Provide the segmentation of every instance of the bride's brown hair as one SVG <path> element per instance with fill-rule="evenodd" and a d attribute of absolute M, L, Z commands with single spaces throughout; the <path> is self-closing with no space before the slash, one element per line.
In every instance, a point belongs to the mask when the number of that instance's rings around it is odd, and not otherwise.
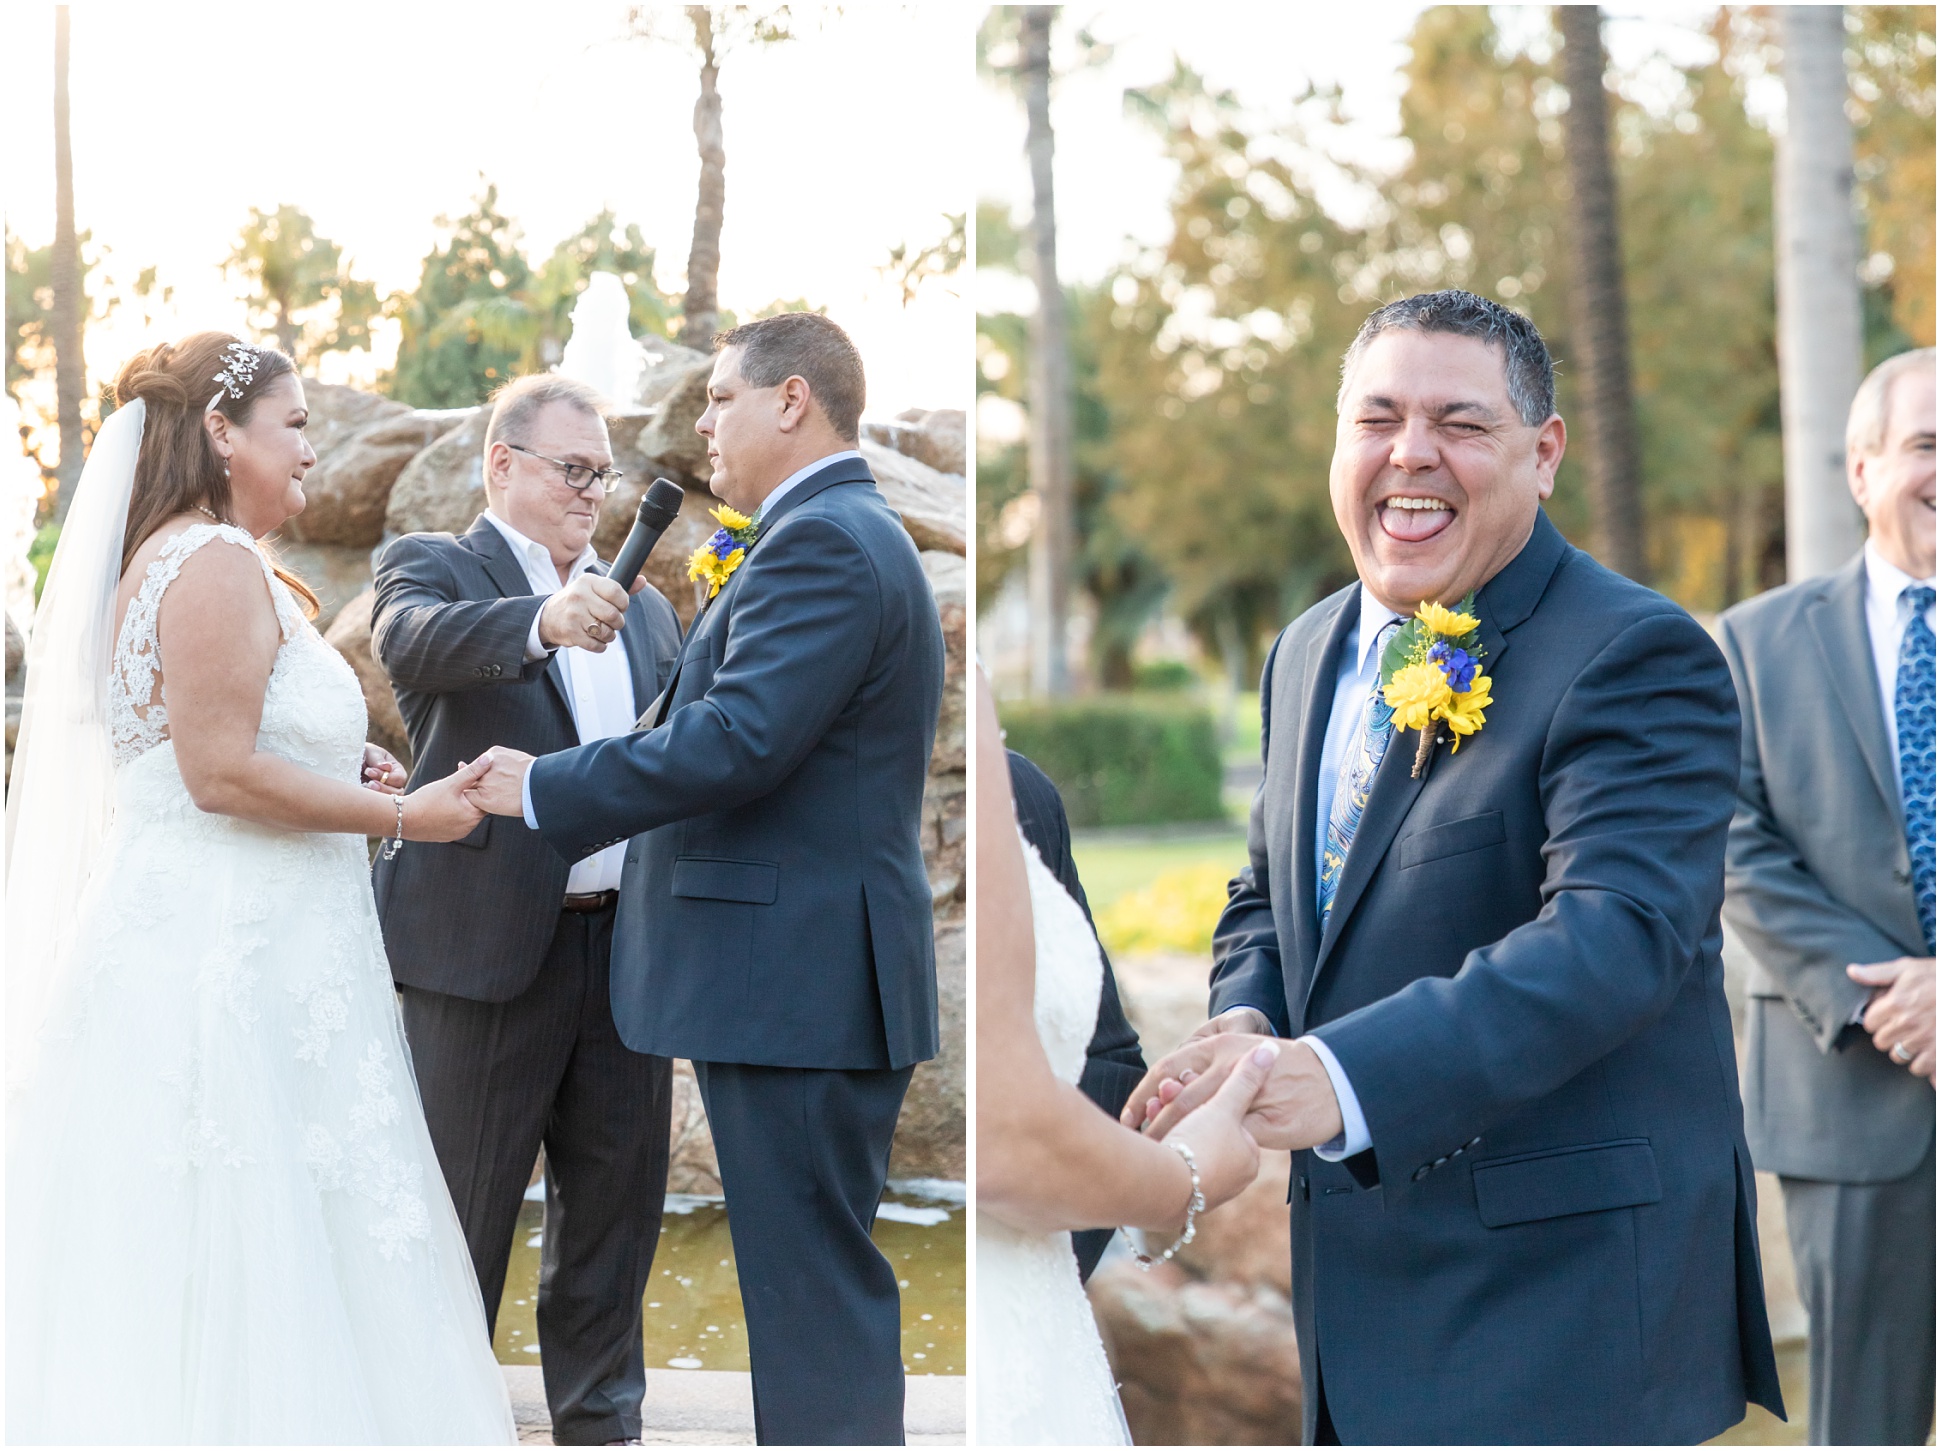
<path fill-rule="evenodd" d="M 130 358 L 118 375 L 113 388 L 118 405 L 142 399 L 147 409 L 124 537 L 123 571 L 143 543 L 165 520 L 202 506 L 221 520 L 229 518 L 230 482 L 202 419 L 211 396 L 221 394 L 214 408 L 239 427 L 247 424 L 257 400 L 272 381 L 295 371 L 293 361 L 275 349 L 253 346 L 256 369 L 235 398 L 215 377 L 227 365 L 226 350 L 241 340 L 220 331 L 197 333 L 175 344 L 160 344 Z M 266 543 L 258 541 L 275 573 L 298 598 L 310 619 L 321 609 L 313 589 L 281 563 Z"/>

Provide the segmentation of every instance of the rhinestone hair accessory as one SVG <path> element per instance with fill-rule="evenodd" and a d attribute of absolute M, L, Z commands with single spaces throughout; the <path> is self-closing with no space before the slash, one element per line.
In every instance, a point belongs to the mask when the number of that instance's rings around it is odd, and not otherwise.
<path fill-rule="evenodd" d="M 259 363 L 258 350 L 242 342 L 231 342 L 224 351 L 224 367 L 211 379 L 221 386 L 205 407 L 205 413 L 214 410 L 225 395 L 234 400 L 240 400 L 252 382 Z"/>

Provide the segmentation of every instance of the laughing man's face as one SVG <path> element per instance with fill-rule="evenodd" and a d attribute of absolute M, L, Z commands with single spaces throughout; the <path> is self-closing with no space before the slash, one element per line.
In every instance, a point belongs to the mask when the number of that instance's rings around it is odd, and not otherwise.
<path fill-rule="evenodd" d="M 1550 496 L 1565 444 L 1565 425 L 1555 414 L 1536 427 L 1522 423 L 1508 395 L 1503 352 L 1487 342 L 1459 335 L 1398 329 L 1378 334 L 1357 360 L 1344 387 L 1330 480 L 1333 509 L 1364 584 L 1388 608 L 1407 616 L 1425 599 L 1452 605 L 1500 571 L 1528 541 L 1541 501 Z"/>

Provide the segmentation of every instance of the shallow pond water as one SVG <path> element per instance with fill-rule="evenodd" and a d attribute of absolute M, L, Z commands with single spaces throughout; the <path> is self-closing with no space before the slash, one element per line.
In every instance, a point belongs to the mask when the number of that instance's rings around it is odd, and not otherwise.
<path fill-rule="evenodd" d="M 726 1210 L 720 1200 L 670 1195 L 643 1309 L 645 1360 L 649 1368 L 748 1370 L 748 1350 Z M 877 1218 L 873 1239 L 898 1272 L 903 1314 L 903 1358 L 906 1374 L 964 1375 L 965 1371 L 965 1213 L 962 1186 L 915 1180 L 892 1185 Z M 496 1327 L 495 1350 L 502 1364 L 538 1364 L 542 1355 L 535 1324 L 543 1204 L 530 1199 L 522 1208 Z"/>

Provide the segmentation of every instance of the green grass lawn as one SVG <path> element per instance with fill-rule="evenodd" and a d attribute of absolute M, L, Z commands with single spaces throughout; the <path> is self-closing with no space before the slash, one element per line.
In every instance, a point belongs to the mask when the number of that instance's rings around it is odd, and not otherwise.
<path fill-rule="evenodd" d="M 1246 834 L 1240 826 L 1213 826 L 1136 833 L 1120 830 L 1074 833 L 1073 854 L 1086 893 L 1095 913 L 1130 891 L 1146 886 L 1166 871 L 1211 862 L 1220 863 L 1237 872 L 1246 862 Z"/>

